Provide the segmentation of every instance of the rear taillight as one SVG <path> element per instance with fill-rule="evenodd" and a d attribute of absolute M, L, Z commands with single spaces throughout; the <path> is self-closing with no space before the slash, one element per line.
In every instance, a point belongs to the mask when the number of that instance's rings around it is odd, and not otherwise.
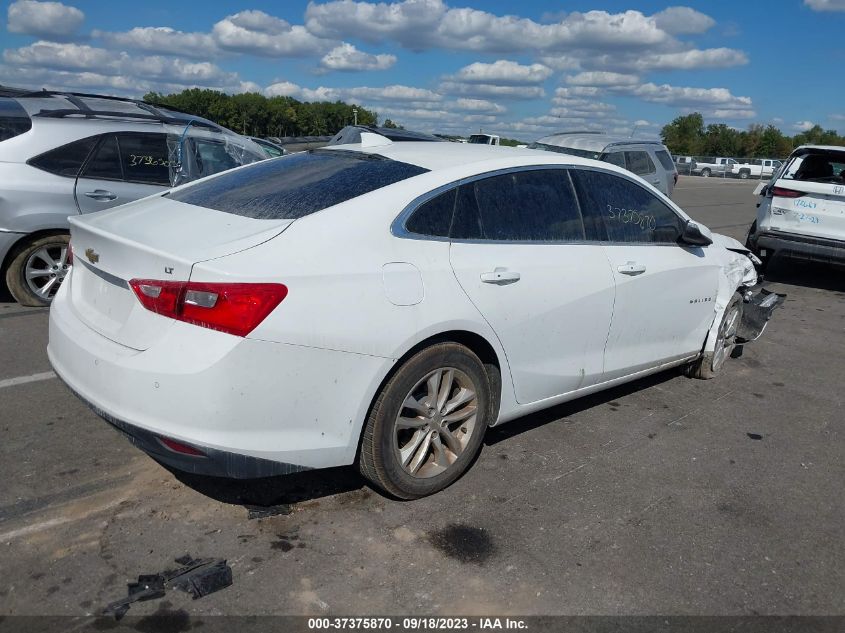
<path fill-rule="evenodd" d="M 789 198 L 797 198 L 806 195 L 806 192 L 803 192 L 785 188 L 774 186 L 770 190 L 771 195 L 780 197 Z"/>
<path fill-rule="evenodd" d="M 139 300 L 146 309 L 166 317 L 239 336 L 245 336 L 253 330 L 276 308 L 287 295 L 287 287 L 281 284 L 263 283 L 221 283 L 181 282 L 141 279 L 133 279 L 129 283 Z"/>
<path fill-rule="evenodd" d="M 72 266 L 73 262 L 73 254 L 72 245 L 69 241 L 67 246 L 66 265 L 68 266 Z"/>

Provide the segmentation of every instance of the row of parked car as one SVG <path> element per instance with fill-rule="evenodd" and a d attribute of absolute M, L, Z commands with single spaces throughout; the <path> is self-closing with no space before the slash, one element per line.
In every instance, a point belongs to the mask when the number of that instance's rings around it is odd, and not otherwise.
<path fill-rule="evenodd" d="M 695 157 L 691 156 L 674 156 L 674 161 L 680 174 L 695 175 L 705 177 L 731 177 L 743 179 L 769 179 L 779 167 L 783 164 L 783 160 L 762 158 L 748 159 L 738 159 L 726 157 L 706 156 Z"/>

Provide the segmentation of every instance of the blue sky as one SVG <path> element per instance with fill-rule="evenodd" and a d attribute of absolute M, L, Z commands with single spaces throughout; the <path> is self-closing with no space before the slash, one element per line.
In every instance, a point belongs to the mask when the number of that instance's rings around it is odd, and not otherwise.
<path fill-rule="evenodd" d="M 147 0 L 142 2 L 70 0 L 64 3 L 20 0 L 5 4 L 0 84 L 140 95 L 149 90 L 169 92 L 196 85 L 232 92 L 249 90 L 308 99 L 339 99 L 359 103 L 412 129 L 467 134 L 480 129 L 530 141 L 556 129 L 595 129 L 651 135 L 676 115 L 700 110 L 708 122 L 723 122 L 742 129 L 753 123 L 774 123 L 790 134 L 816 123 L 845 132 L 845 90 L 840 76 L 845 64 L 845 0 L 793 0 L 672 4 L 648 0 L 552 1 L 410 0 L 377 3 L 348 0 L 212 2 Z"/>

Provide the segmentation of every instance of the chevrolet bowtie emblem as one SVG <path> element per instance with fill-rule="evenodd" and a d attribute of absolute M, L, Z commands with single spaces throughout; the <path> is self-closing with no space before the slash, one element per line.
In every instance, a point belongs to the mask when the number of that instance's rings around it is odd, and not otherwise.
<path fill-rule="evenodd" d="M 85 251 L 85 255 L 91 263 L 97 263 L 99 260 L 99 254 L 95 252 L 92 248 L 87 248 Z"/>

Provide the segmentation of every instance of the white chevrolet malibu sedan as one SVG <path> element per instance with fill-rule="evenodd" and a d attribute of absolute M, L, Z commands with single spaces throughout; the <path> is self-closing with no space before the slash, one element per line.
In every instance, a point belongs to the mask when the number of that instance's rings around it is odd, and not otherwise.
<path fill-rule="evenodd" d="M 781 296 L 760 289 L 751 254 L 738 242 L 711 233 L 638 176 L 608 163 L 542 151 L 444 143 L 393 143 L 375 134 L 363 134 L 361 143 L 291 155 L 247 166 L 107 211 L 71 218 L 73 268 L 52 305 L 48 354 L 55 371 L 76 394 L 150 456 L 176 469 L 244 479 L 350 464 L 386 493 L 408 499 L 431 494 L 454 482 L 472 463 L 487 427 L 674 366 L 687 365 L 692 376 L 713 377 L 736 346 L 757 338 Z"/>

